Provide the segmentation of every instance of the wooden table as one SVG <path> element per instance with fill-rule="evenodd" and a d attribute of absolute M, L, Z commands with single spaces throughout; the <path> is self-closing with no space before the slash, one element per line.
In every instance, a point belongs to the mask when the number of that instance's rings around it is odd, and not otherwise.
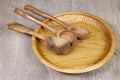
<path fill-rule="evenodd" d="M 120 44 L 119 46 L 120 40 L 120 0 L 0 0 L 0 80 L 120 80 Z M 21 33 L 16 32 L 14 31 L 8 30 L 7 26 L 7 22 L 8 23 L 12 21 L 16 21 L 21 23 L 27 26 L 32 29 L 35 29 L 37 25 L 34 23 L 25 19 L 24 19 L 17 15 L 13 13 L 14 8 L 17 7 L 23 9 L 23 8 L 25 4 L 30 4 L 42 10 L 47 13 L 54 14 L 70 11 L 80 11 L 90 13 L 99 17 L 106 21 L 111 27 L 115 33 L 117 38 L 117 45 L 116 50 L 112 58 L 105 65 L 98 69 L 87 73 L 74 75 L 60 73 L 56 71 L 49 68 L 40 62 L 36 57 L 32 49 L 31 44 L 31 36 L 27 36 Z"/>

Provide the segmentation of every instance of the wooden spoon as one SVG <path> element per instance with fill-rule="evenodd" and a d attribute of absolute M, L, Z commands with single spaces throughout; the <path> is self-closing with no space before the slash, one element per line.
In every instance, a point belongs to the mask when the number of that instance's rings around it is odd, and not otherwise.
<path fill-rule="evenodd" d="M 67 52 L 71 46 L 71 45 L 68 40 L 63 39 L 58 37 L 46 37 L 38 33 L 34 32 L 23 25 L 20 24 L 15 22 L 10 23 L 8 24 L 8 28 L 16 31 L 24 33 L 35 36 L 36 37 L 44 41 L 45 41 L 45 42 L 47 46 L 47 48 L 48 48 L 53 51 L 57 52 L 58 55 L 59 53 L 59 55 L 63 54 Z"/>
<path fill-rule="evenodd" d="M 32 21 L 43 26 L 45 28 L 54 33 L 59 37 L 67 40 L 71 43 L 72 46 L 73 44 L 77 39 L 77 36 L 72 32 L 68 30 L 64 29 L 60 30 L 57 30 L 40 21 L 30 15 L 22 10 L 17 8 L 16 7 L 14 11 L 16 14 L 20 14 L 19 15 Z"/>
<path fill-rule="evenodd" d="M 58 19 L 57 19 L 54 17 L 41 11 L 36 8 L 31 6 L 32 5 L 27 5 L 23 7 L 25 8 L 23 9 L 28 10 L 36 14 L 44 17 L 52 20 L 58 23 L 64 27 L 64 28 L 69 30 L 75 33 L 76 34 L 78 39 L 85 39 L 88 35 L 89 33 L 87 29 L 79 27 L 80 26 L 72 26 Z"/>

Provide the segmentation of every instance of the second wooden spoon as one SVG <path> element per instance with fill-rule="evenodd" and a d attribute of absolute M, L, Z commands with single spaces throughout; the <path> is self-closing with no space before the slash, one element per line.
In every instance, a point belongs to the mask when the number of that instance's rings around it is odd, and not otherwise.
<path fill-rule="evenodd" d="M 32 21 L 43 26 L 45 28 L 57 35 L 58 37 L 68 40 L 71 44 L 72 46 L 73 44 L 77 39 L 77 36 L 72 32 L 69 30 L 64 29 L 58 30 L 55 29 L 40 21 L 33 17 L 29 14 L 20 9 L 16 8 L 15 7 L 14 12 L 19 15 Z"/>

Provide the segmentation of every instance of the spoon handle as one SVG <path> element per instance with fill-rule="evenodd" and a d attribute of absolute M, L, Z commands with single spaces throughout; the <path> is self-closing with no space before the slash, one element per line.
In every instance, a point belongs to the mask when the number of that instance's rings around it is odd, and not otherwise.
<path fill-rule="evenodd" d="M 43 26 L 45 28 L 54 33 L 56 33 L 57 30 L 53 28 L 42 22 L 33 17 L 27 13 L 20 9 L 16 8 L 15 7 L 14 12 L 19 15 L 32 21 Z"/>
<path fill-rule="evenodd" d="M 25 5 L 24 8 L 26 10 L 32 11 L 31 12 L 44 17 L 52 20 L 60 24 L 61 25 L 65 28 L 67 28 L 67 24 L 61 21 L 50 15 L 46 13 L 41 11 L 34 7 L 30 5 Z"/>
<path fill-rule="evenodd" d="M 35 36 L 40 39 L 44 40 L 45 42 L 46 38 L 46 37 L 42 35 L 31 30 L 23 25 L 16 22 L 13 22 L 8 24 L 8 29 L 14 30 L 19 32 L 24 33 Z"/>

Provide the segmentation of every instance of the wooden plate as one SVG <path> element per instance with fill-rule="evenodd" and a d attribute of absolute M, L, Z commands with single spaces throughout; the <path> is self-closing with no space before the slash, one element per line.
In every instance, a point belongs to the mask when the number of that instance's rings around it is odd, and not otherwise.
<path fill-rule="evenodd" d="M 67 13 L 63 13 L 55 15 L 55 17 L 63 21 L 72 25 L 79 26 L 83 27 L 89 30 L 90 33 L 88 37 L 84 40 L 77 40 L 77 42 L 72 46 L 67 55 L 57 55 L 57 54 L 53 52 L 48 50 L 46 47 L 44 42 L 40 40 L 33 36 L 32 39 L 32 46 L 35 53 L 35 54 L 39 60 L 49 67 L 55 70 L 66 73 L 82 73 L 86 72 L 91 71 L 98 68 L 104 64 L 110 59 L 114 52 L 116 45 L 116 40 L 114 35 L 111 29 L 110 28 L 104 21 L 97 17 L 93 15 L 85 13 L 79 12 L 65 12 Z M 38 26 L 35 31 L 46 36 L 55 36 L 55 35 L 47 30 L 42 28 L 39 26 Z M 57 29 L 62 29 L 62 27 L 56 23 L 47 19 L 43 22 Z"/>

